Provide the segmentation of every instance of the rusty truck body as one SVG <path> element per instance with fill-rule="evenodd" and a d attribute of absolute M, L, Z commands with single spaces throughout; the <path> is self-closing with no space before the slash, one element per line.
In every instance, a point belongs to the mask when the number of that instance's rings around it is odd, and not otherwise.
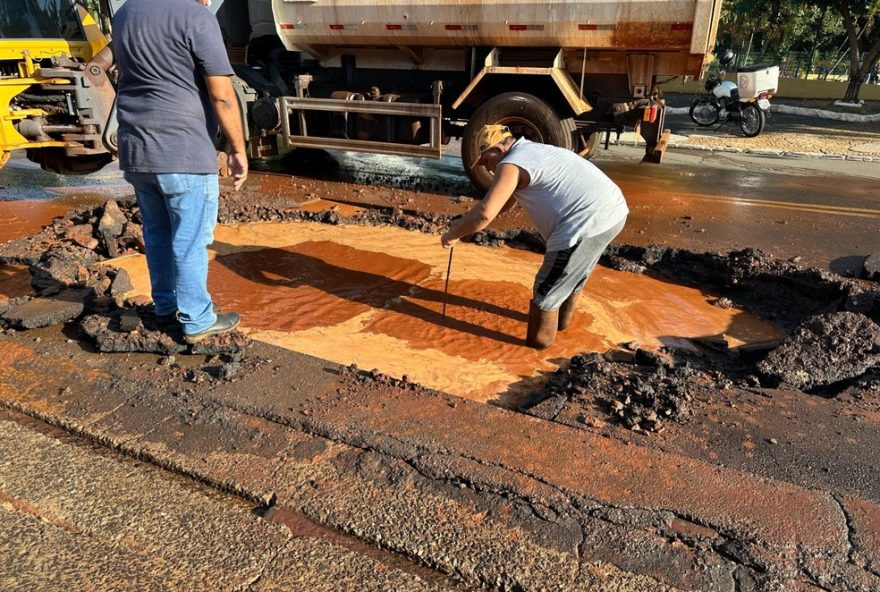
<path fill-rule="evenodd" d="M 646 142 L 646 160 L 658 162 L 665 146 L 663 130 L 664 106 L 656 84 L 666 77 L 702 76 L 715 41 L 722 0 L 555 0 L 551 1 L 451 0 L 271 0 L 271 11 L 275 32 L 288 52 L 298 52 L 301 57 L 286 95 L 273 97 L 274 112 L 263 97 L 251 120 L 254 151 L 261 149 L 258 137 L 279 133 L 287 146 L 368 151 L 439 158 L 443 147 L 450 137 L 460 137 L 465 170 L 476 157 L 475 132 L 485 123 L 506 123 L 515 134 L 569 148 L 589 157 L 604 136 L 637 126 Z M 250 19 L 255 26 L 266 9 L 265 1 L 249 1 Z M 466 171 L 477 186 L 486 187 L 491 179 L 482 168 Z"/>

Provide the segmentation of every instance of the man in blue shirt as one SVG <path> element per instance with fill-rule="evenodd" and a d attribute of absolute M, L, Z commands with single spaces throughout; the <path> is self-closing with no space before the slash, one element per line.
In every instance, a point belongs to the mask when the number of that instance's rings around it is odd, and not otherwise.
<path fill-rule="evenodd" d="M 128 0 L 114 18 L 114 55 L 120 72 L 117 103 L 119 124 L 118 135 L 120 167 L 134 188 L 143 220 L 145 245 L 155 311 L 159 318 L 180 320 L 187 343 L 195 343 L 209 336 L 230 331 L 238 325 L 239 315 L 233 312 L 216 314 L 207 287 L 208 260 L 207 245 L 211 243 L 217 218 L 219 191 L 218 169 L 214 139 L 221 129 L 232 148 L 227 163 L 237 191 L 246 179 L 248 167 L 238 106 L 231 80 L 232 71 L 217 20 L 202 3 L 185 0 Z"/>

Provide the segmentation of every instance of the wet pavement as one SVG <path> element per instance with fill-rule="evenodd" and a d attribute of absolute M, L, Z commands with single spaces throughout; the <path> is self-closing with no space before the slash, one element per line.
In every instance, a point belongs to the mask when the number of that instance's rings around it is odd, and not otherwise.
<path fill-rule="evenodd" d="M 185 589 L 189 590 L 376 589 L 808 591 L 880 590 L 880 465 L 880 380 L 874 372 L 813 393 L 764 385 L 738 344 L 778 338 L 777 329 L 714 292 L 658 273 L 637 274 L 603 268 L 591 279 L 573 330 L 543 356 L 521 346 L 525 305 L 539 256 L 528 247 L 461 245 L 455 249 L 446 320 L 440 316 L 447 259 L 433 231 L 471 204 L 451 155 L 430 172 L 448 180 L 441 193 L 427 194 L 423 173 L 384 160 L 336 155 L 338 179 L 255 173 L 244 195 L 224 197 L 223 219 L 262 220 L 220 226 L 212 250 L 211 286 L 221 307 L 239 310 L 253 345 L 222 354 L 99 354 L 75 323 L 0 334 L 0 448 L 0 543 L 21 560 L 0 565 L 0 583 L 9 590 L 49 590 L 84 577 L 107 583 L 101 589 Z M 861 163 L 826 163 L 820 176 L 797 164 L 744 157 L 673 155 L 665 167 L 637 166 L 634 149 L 620 147 L 596 160 L 624 189 L 634 215 L 620 241 L 640 246 L 657 242 L 697 252 L 751 246 L 826 268 L 877 250 L 876 170 Z M 579 391 L 532 405 L 513 388 L 546 380 L 575 353 L 617 348 L 617 368 L 673 368 L 688 380 L 702 381 L 683 413 L 652 435 L 626 428 L 601 402 L 617 393 Z M 132 254 L 108 263 L 127 270 L 134 300 L 147 289 L 142 256 Z M 2 291 L 12 298 L 27 293 L 27 267 L 7 268 Z M 735 277 L 750 287 L 768 260 L 744 258 L 756 272 Z M 524 226 L 521 212 L 500 219 L 501 230 Z M 285 214 L 305 211 L 322 220 L 281 222 Z M 9 210 L 34 224 L 46 210 Z M 129 314 L 128 337 L 145 331 L 136 314 Z M 377 206 L 387 218 L 357 218 Z M 721 352 L 702 349 L 699 338 L 708 338 Z M 120 180 L 109 171 L 108 188 Z"/>
<path fill-rule="evenodd" d="M 806 159 L 786 159 L 722 153 L 699 153 L 669 150 L 660 166 L 638 164 L 642 149 L 613 145 L 609 151 L 600 150 L 593 161 L 622 187 L 632 213 L 619 240 L 637 245 L 662 244 L 698 251 L 757 248 L 783 259 L 797 258 L 800 263 L 842 273 L 858 273 L 863 258 L 880 249 L 880 242 L 875 231 L 880 209 L 875 190 L 880 171 L 876 163 Z M 315 179 L 332 176 L 333 182 L 310 181 L 290 183 L 270 177 L 265 180 L 266 191 L 284 191 L 301 199 L 328 198 L 354 204 L 367 203 L 402 208 L 464 211 L 474 193 L 462 171 L 454 144 L 442 161 L 424 161 L 424 170 L 414 177 L 411 172 L 411 159 L 396 158 L 386 161 L 371 155 L 336 153 L 297 160 L 293 153 L 274 168 Z M 495 228 L 527 226 L 529 222 L 522 212 L 515 209 L 495 222 Z M 430 192 L 439 190 L 441 194 L 462 202 L 456 206 Z M 417 191 L 425 186 L 427 193 Z"/>

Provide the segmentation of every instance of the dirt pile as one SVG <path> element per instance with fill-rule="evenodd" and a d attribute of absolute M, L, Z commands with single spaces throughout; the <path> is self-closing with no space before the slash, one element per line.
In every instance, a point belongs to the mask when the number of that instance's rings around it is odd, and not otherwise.
<path fill-rule="evenodd" d="M 33 272 L 55 280 L 65 286 L 84 280 L 77 266 L 87 267 L 97 261 L 136 252 L 144 252 L 141 215 L 133 200 L 114 201 L 110 200 L 101 206 L 82 210 L 74 210 L 56 219 L 39 233 L 4 243 L 0 252 L 0 263 L 24 263 L 33 266 Z"/>
<path fill-rule="evenodd" d="M 880 368 L 880 327 L 865 315 L 849 312 L 841 312 L 813 317 L 798 328 L 789 339 L 773 351 L 758 365 L 758 369 L 773 386 L 785 383 L 799 389 L 807 390 L 820 386 L 827 386 L 862 376 L 871 368 Z"/>
<path fill-rule="evenodd" d="M 31 284 L 38 296 L 13 299 L 0 305 L 0 326 L 16 329 L 28 329 L 70 321 L 86 313 L 79 326 L 84 334 L 93 340 L 101 352 L 145 352 L 169 355 L 185 352 L 204 354 L 242 351 L 251 341 L 239 332 L 212 338 L 194 346 L 185 344 L 179 323 L 161 324 L 148 308 L 132 306 L 123 297 L 133 287 L 127 272 L 98 265 L 101 261 L 123 255 L 144 253 L 144 248 L 140 213 L 134 200 L 107 201 L 101 206 L 85 210 L 74 210 L 57 219 L 39 233 L 4 244 L 0 253 L 0 263 L 28 263 L 31 274 Z"/>
<path fill-rule="evenodd" d="M 651 273 L 670 278 L 675 281 L 695 285 L 720 294 L 754 314 L 773 321 L 783 329 L 792 330 L 814 315 L 842 311 L 862 312 L 880 323 L 880 287 L 871 287 L 818 269 L 801 267 L 791 261 L 783 261 L 754 249 L 747 249 L 725 253 L 716 252 L 700 253 L 658 246 L 644 248 L 627 245 L 612 245 L 606 252 L 603 263 L 620 270 Z"/>
<path fill-rule="evenodd" d="M 737 373 L 721 360 L 721 356 L 705 355 L 683 351 L 652 351 L 637 349 L 627 355 L 616 352 L 577 355 L 550 376 L 547 386 L 537 396 L 545 399 L 527 410 L 530 414 L 554 421 L 564 407 L 574 407 L 581 411 L 576 415 L 580 423 L 599 428 L 606 417 L 636 432 L 663 432 L 665 422 L 682 420 L 690 414 L 694 400 L 734 386 L 733 378 Z M 752 383 L 755 379 L 740 372 L 736 379 L 744 386 Z"/>

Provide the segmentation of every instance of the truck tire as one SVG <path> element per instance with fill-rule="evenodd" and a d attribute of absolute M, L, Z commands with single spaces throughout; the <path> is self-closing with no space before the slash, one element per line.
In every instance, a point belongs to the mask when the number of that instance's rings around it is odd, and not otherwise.
<path fill-rule="evenodd" d="M 576 131 L 573 137 L 573 150 L 577 151 L 579 155 L 588 160 L 594 156 L 598 150 L 601 139 L 601 132 L 594 132 L 590 134 L 582 134 Z"/>
<path fill-rule="evenodd" d="M 487 190 L 492 182 L 492 177 L 483 166 L 471 167 L 471 163 L 479 156 L 476 136 L 480 129 L 486 124 L 499 124 L 508 126 L 515 137 L 525 137 L 529 140 L 553 145 L 572 150 L 572 133 L 563 123 L 559 116 L 547 103 L 535 96 L 527 93 L 511 92 L 495 96 L 478 108 L 470 119 L 464 131 L 461 148 L 463 165 L 468 176 L 476 188 L 481 191 Z"/>

